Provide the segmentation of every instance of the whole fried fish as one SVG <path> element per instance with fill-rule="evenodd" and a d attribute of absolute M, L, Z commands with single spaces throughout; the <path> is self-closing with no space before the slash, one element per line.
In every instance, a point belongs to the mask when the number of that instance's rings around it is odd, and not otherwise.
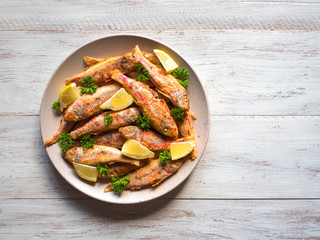
<path fill-rule="evenodd" d="M 126 175 L 130 178 L 130 182 L 125 186 L 125 189 L 140 189 L 140 188 L 145 186 L 152 185 L 153 187 L 157 185 L 165 179 L 173 174 L 178 171 L 178 170 L 181 166 L 183 162 L 183 159 L 168 162 L 167 164 L 163 165 L 159 159 L 155 159 L 157 160 L 152 160 L 149 164 L 145 166 L 140 168 L 133 172 Z M 110 183 L 105 187 L 104 192 L 107 192 L 112 191 L 112 184 Z"/>
<path fill-rule="evenodd" d="M 94 135 L 94 140 L 95 144 L 100 145 L 109 146 L 117 148 L 122 148 L 123 145 L 126 140 L 118 131 L 110 131 L 112 132 L 107 132 L 99 134 L 95 136 Z"/>
<path fill-rule="evenodd" d="M 163 99 L 159 99 L 157 95 L 149 86 L 145 84 L 132 79 L 122 74 L 119 70 L 112 71 L 112 78 L 119 83 L 123 85 L 127 92 L 132 96 L 135 103 L 140 107 L 142 111 L 149 119 L 150 123 L 157 131 L 166 136 L 176 138 L 178 137 L 178 129 L 176 124 L 170 113 L 170 111 L 166 103 Z"/>
<path fill-rule="evenodd" d="M 63 156 L 67 161 L 94 166 L 95 166 L 99 164 L 105 164 L 109 163 L 120 162 L 132 164 L 138 166 L 140 165 L 139 161 L 131 159 L 123 155 L 119 149 L 111 147 L 98 145 L 94 145 L 93 148 L 89 148 L 77 147 L 72 148 L 63 154 Z"/>
<path fill-rule="evenodd" d="M 89 67 L 94 65 L 108 60 L 108 58 L 98 58 L 87 56 L 85 57 L 83 57 L 83 59 L 87 66 L 89 66 Z M 159 60 L 158 59 L 154 53 L 146 52 L 142 51 L 144 57 L 150 61 L 150 62 L 155 63 Z"/>
<path fill-rule="evenodd" d="M 175 106 L 180 107 L 185 110 L 189 110 L 189 101 L 187 93 L 184 87 L 171 75 L 165 73 L 165 71 L 159 68 L 145 58 L 137 45 L 133 51 L 133 53 L 136 58 L 143 66 L 148 71 L 151 76 L 151 80 L 158 90 L 170 99 Z"/>
<path fill-rule="evenodd" d="M 113 96 L 121 87 L 122 86 L 116 83 L 112 84 L 98 88 L 95 93 L 91 94 L 85 94 L 80 98 L 75 101 L 66 111 L 64 118 L 67 121 L 78 121 L 86 119 L 92 116 L 94 116 L 102 112 L 104 110 L 100 109 L 100 107 L 103 103 Z"/>
<path fill-rule="evenodd" d="M 187 140 L 183 138 L 174 140 L 171 138 L 166 137 L 151 130 L 141 130 L 139 127 L 135 126 L 125 126 L 127 127 L 122 127 L 118 130 L 120 134 L 122 134 L 123 137 L 127 139 L 131 139 L 135 140 L 139 142 L 150 150 L 153 151 L 160 151 L 169 150 L 170 148 L 170 144 L 176 142 L 183 142 Z"/>
<path fill-rule="evenodd" d="M 96 134 L 101 133 L 107 131 L 115 130 L 121 127 L 130 125 L 131 124 L 135 122 L 139 114 L 141 113 L 138 107 L 132 107 L 116 112 L 104 112 L 101 114 L 95 117 L 89 121 L 83 126 L 75 130 L 70 133 L 71 138 L 75 139 L 80 137 L 86 134 Z M 105 124 L 105 115 L 106 115 L 108 114 L 113 117 L 113 121 L 108 125 Z"/>
<path fill-rule="evenodd" d="M 75 76 L 66 79 L 66 85 L 67 85 L 73 82 L 79 85 L 82 79 L 88 76 L 93 77 L 93 82 L 97 83 L 102 82 L 111 77 L 110 71 L 116 69 L 120 69 L 124 73 L 130 72 L 134 71 L 136 66 L 137 66 L 138 62 L 131 52 L 119 56 L 113 57 L 108 58 L 101 62 L 99 62 L 81 73 Z M 141 53 L 152 62 L 157 62 L 157 58 L 154 54 L 150 53 Z"/>

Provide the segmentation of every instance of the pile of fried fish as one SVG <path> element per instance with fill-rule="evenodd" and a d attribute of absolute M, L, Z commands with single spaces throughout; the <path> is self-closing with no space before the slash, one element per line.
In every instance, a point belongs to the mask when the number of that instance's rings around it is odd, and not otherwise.
<path fill-rule="evenodd" d="M 63 153 L 63 158 L 71 162 L 95 166 L 102 164 L 108 164 L 108 173 L 103 175 L 99 173 L 98 177 L 110 179 L 115 176 L 124 176 L 129 177 L 130 181 L 124 189 L 139 189 L 146 186 L 155 186 L 179 170 L 186 158 L 196 159 L 196 150 L 192 151 L 189 156 L 174 161 L 170 160 L 165 164 L 160 161 L 159 156 L 160 151 L 168 150 L 172 142 L 181 142 L 195 139 L 193 127 L 194 116 L 190 111 L 187 91 L 171 74 L 167 74 L 161 66 L 156 64 L 158 60 L 157 56 L 152 53 L 141 51 L 137 45 L 132 51 L 122 55 L 103 59 L 84 57 L 84 61 L 88 66 L 84 71 L 77 75 L 66 79 L 66 84 L 75 83 L 80 87 L 82 79 L 89 76 L 98 87 L 94 94 L 84 94 L 65 109 L 60 125 L 56 133 L 44 142 L 46 148 L 57 142 L 63 133 L 67 132 L 74 141 L 73 147 Z M 134 104 L 120 111 L 108 111 L 100 109 L 100 105 L 109 99 L 122 87 L 133 97 Z M 121 149 L 124 143 L 128 139 L 136 140 L 156 154 L 154 158 L 141 160 L 133 159 L 122 154 Z M 147 83 L 136 80 L 136 67 L 139 63 L 152 76 Z M 140 129 L 135 123 L 139 115 L 147 116 L 152 128 L 147 130 Z M 88 133 L 94 137 L 94 146 L 90 148 L 85 148 L 80 145 L 80 138 Z M 171 115 L 169 110 L 174 107 L 184 109 L 184 121 L 176 121 Z M 106 113 L 113 117 L 113 121 L 107 126 L 104 122 Z M 112 191 L 112 184 L 110 181 L 105 188 L 105 192 Z"/>

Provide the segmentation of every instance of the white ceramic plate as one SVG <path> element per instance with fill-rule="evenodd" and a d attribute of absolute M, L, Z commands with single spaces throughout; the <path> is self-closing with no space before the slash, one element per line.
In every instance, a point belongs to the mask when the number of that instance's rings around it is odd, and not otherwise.
<path fill-rule="evenodd" d="M 142 50 L 152 52 L 153 49 L 161 49 L 168 53 L 177 63 L 181 67 L 186 67 L 190 73 L 189 84 L 187 90 L 190 100 L 191 109 L 197 118 L 194 123 L 197 145 L 198 158 L 192 161 L 188 160 L 184 163 L 177 173 L 164 181 L 155 188 L 148 188 L 137 191 L 133 191 L 125 190 L 119 197 L 112 192 L 104 193 L 104 188 L 106 184 L 102 182 L 91 184 L 79 178 L 70 164 L 62 158 L 58 143 L 46 149 L 48 154 L 53 164 L 58 171 L 69 183 L 82 192 L 92 197 L 103 201 L 115 203 L 125 204 L 142 202 L 157 198 L 169 192 L 183 182 L 191 173 L 198 163 L 207 143 L 209 132 L 209 111 L 207 99 L 203 88 L 197 76 L 191 66 L 177 53 L 173 49 L 158 41 L 145 37 L 134 35 L 115 35 L 93 41 L 83 46 L 70 55 L 58 68 L 48 83 L 42 99 L 40 115 L 40 122 L 43 141 L 49 138 L 58 128 L 61 117 L 57 116 L 51 106 L 54 101 L 57 101 L 60 91 L 65 85 L 65 79 L 82 72 L 84 68 L 83 57 L 88 56 L 103 58 L 120 55 L 131 51 L 137 43 Z"/>

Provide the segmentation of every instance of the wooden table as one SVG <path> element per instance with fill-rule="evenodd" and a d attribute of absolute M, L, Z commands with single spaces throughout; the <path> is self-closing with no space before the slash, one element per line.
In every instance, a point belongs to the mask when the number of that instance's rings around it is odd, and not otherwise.
<path fill-rule="evenodd" d="M 1 61 L 0 114 L 0 239 L 186 239 L 320 239 L 320 4 L 317 0 L 269 1 L 182 1 L 97 1 L 20 1 L 2 0 L 0 4 L 0 57 Z M 43 146 L 39 125 L 40 103 L 45 86 L 58 65 L 72 52 L 89 41 L 106 36 L 121 33 L 141 34 L 167 43 L 188 60 L 197 72 L 206 89 L 210 103 L 211 123 L 210 137 L 205 153 L 191 176 L 178 188 L 159 199 L 136 205 L 114 205 L 92 199 L 76 190 L 59 175 L 51 163 Z"/>

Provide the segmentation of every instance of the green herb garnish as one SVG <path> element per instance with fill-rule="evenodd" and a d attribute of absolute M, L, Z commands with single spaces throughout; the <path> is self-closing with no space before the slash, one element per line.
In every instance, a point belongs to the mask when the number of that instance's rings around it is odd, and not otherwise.
<path fill-rule="evenodd" d="M 166 164 L 167 163 L 170 158 L 171 160 L 171 155 L 170 151 L 166 150 L 165 150 L 159 154 L 159 159 L 160 159 L 162 164 Z"/>
<path fill-rule="evenodd" d="M 93 81 L 93 78 L 89 76 L 88 76 L 84 78 L 83 78 L 81 82 L 82 87 L 81 88 L 81 95 L 85 94 L 88 93 L 86 94 L 91 94 L 95 93 L 98 87 Z"/>
<path fill-rule="evenodd" d="M 69 133 L 65 132 L 61 135 L 60 136 L 58 141 L 60 144 L 60 149 L 64 152 L 68 151 L 73 145 L 74 144 L 74 140 L 71 138 Z"/>
<path fill-rule="evenodd" d="M 170 110 L 171 115 L 176 121 L 183 122 L 184 120 L 184 112 L 185 112 L 182 108 L 178 107 L 179 108 L 174 108 Z"/>
<path fill-rule="evenodd" d="M 143 82 L 147 82 L 150 78 L 151 77 L 149 73 L 146 69 L 143 69 L 143 65 L 142 64 L 138 64 L 136 67 L 136 71 L 141 73 L 137 75 L 136 78 L 139 81 Z"/>
<path fill-rule="evenodd" d="M 117 194 L 119 194 L 123 191 L 125 187 L 130 181 L 130 180 L 129 176 L 122 178 L 120 178 L 120 177 L 116 175 L 117 176 L 112 177 L 112 187 L 113 191 Z"/>
<path fill-rule="evenodd" d="M 188 86 L 189 71 L 186 68 L 182 67 L 184 68 L 177 69 L 172 72 L 173 77 L 177 78 L 177 79 L 181 85 L 185 87 Z"/>
<path fill-rule="evenodd" d="M 93 137 L 90 136 L 92 135 L 87 135 L 89 134 L 85 135 L 81 138 L 80 143 L 82 147 L 87 148 L 91 148 L 93 147 L 95 143 Z"/>
<path fill-rule="evenodd" d="M 108 114 L 105 115 L 104 124 L 107 125 L 111 124 L 111 123 L 113 120 L 113 116 L 112 116 Z"/>
<path fill-rule="evenodd" d="M 149 129 L 151 127 L 150 125 L 149 118 L 147 116 L 139 115 L 138 116 L 136 122 L 139 128 L 143 130 Z"/>
<path fill-rule="evenodd" d="M 109 168 L 107 164 L 106 164 L 103 166 L 99 164 L 96 166 L 96 171 L 103 176 L 107 176 L 108 172 L 109 172 Z"/>
<path fill-rule="evenodd" d="M 52 108 L 56 110 L 57 114 L 61 114 L 62 113 L 60 109 L 60 105 L 59 101 L 55 101 L 54 103 L 53 101 Z"/>
<path fill-rule="evenodd" d="M 142 64 L 139 63 L 136 67 L 136 71 L 138 72 L 142 72 L 143 68 L 144 69 Z"/>

